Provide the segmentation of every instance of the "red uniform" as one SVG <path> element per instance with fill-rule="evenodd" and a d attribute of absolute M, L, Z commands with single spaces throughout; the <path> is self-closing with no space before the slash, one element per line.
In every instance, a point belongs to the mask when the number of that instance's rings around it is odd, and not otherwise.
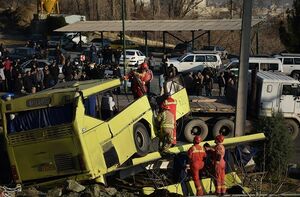
<path fill-rule="evenodd" d="M 204 167 L 204 163 L 203 160 L 205 156 L 206 158 L 206 154 L 202 146 L 194 143 L 194 144 L 188 151 L 188 156 L 190 160 L 190 167 L 195 186 L 197 190 L 197 196 L 203 195 L 203 192 L 202 187 L 200 183 L 200 179 L 199 174 L 200 170 Z"/>
<path fill-rule="evenodd" d="M 169 106 L 170 108 L 170 110 L 174 117 L 174 124 L 173 135 L 173 139 L 172 144 L 175 145 L 176 145 L 177 140 L 176 137 L 177 136 L 176 133 L 176 106 L 177 104 L 175 99 L 174 99 L 170 96 L 161 104 L 164 105 Z"/>
<path fill-rule="evenodd" d="M 219 194 L 224 194 L 226 193 L 225 178 L 225 169 L 226 163 L 224 159 L 225 152 L 225 148 L 223 144 L 220 144 L 223 142 L 224 138 L 222 135 L 218 135 L 215 140 L 216 143 L 215 150 L 214 164 L 215 168 L 216 186 L 216 193 Z"/>
<path fill-rule="evenodd" d="M 147 89 L 143 80 L 144 76 L 145 76 L 145 72 L 140 73 L 133 71 L 132 70 L 129 74 L 124 77 L 127 81 L 128 78 L 130 80 L 132 84 L 131 83 L 131 88 L 133 95 L 135 99 L 142 97 L 147 91 Z"/>

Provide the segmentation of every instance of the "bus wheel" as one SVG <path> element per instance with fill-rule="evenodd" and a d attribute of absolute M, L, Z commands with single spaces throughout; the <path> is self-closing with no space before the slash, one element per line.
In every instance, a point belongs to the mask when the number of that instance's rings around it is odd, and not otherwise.
<path fill-rule="evenodd" d="M 150 138 L 148 132 L 146 128 L 142 123 L 139 122 L 134 125 L 134 140 L 137 150 L 137 151 L 136 155 L 142 157 L 140 156 L 144 156 L 149 152 Z"/>
<path fill-rule="evenodd" d="M 290 119 L 286 119 L 285 121 L 287 128 L 292 140 L 295 140 L 297 137 L 299 133 L 299 125 L 294 120 Z"/>
<path fill-rule="evenodd" d="M 234 122 L 231 120 L 227 119 L 224 119 L 217 121 L 215 125 L 213 127 L 213 136 L 215 137 L 220 134 L 224 135 L 225 138 L 233 137 L 234 135 Z"/>
<path fill-rule="evenodd" d="M 192 120 L 188 122 L 185 126 L 184 130 L 184 134 L 186 141 L 192 143 L 195 135 L 199 135 L 203 141 L 207 137 L 208 133 L 208 127 L 206 123 L 203 120 L 199 119 L 192 119 Z"/>

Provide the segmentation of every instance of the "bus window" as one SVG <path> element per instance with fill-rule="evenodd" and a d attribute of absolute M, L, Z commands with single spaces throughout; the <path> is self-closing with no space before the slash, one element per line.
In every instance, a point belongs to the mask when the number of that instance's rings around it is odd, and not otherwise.
<path fill-rule="evenodd" d="M 48 127 L 67 123 L 71 123 L 73 119 L 73 105 L 74 104 L 70 103 L 63 106 L 44 108 L 33 110 L 7 114 L 7 123 L 8 133 L 12 133 L 31 130 L 35 129 Z"/>
<path fill-rule="evenodd" d="M 116 96 L 110 91 L 106 91 L 108 92 L 102 92 L 97 94 L 91 95 L 86 98 L 84 102 L 85 111 L 85 115 L 91 116 L 91 117 L 105 121 L 111 118 L 117 114 L 118 112 L 114 97 Z"/>
<path fill-rule="evenodd" d="M 257 63 L 249 63 L 249 70 L 258 70 L 259 66 L 259 64 Z"/>

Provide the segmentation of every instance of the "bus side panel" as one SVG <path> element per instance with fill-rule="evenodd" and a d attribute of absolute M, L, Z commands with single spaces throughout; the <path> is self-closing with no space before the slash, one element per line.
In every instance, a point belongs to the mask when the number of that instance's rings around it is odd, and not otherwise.
<path fill-rule="evenodd" d="M 112 142 L 118 154 L 119 160 L 121 164 L 128 160 L 131 156 L 137 152 L 134 140 L 134 124 L 138 122 L 138 121 L 142 119 L 149 123 L 149 128 L 150 126 L 151 131 L 147 131 L 150 133 L 150 137 L 155 137 L 153 126 L 152 121 L 153 123 L 153 113 L 150 106 L 147 96 L 143 96 L 143 97 L 137 100 L 131 104 L 116 116 L 109 121 L 109 126 L 114 136 L 113 137 Z"/>
<path fill-rule="evenodd" d="M 99 173 L 103 174 L 107 172 L 107 168 L 104 153 L 106 150 L 103 149 L 104 140 L 104 136 L 102 139 L 102 133 L 106 133 L 109 129 L 108 130 L 108 125 L 105 123 L 83 134 L 84 144 L 84 149 L 86 159 L 89 163 L 90 168 L 92 176 L 92 177 L 96 177 Z"/>

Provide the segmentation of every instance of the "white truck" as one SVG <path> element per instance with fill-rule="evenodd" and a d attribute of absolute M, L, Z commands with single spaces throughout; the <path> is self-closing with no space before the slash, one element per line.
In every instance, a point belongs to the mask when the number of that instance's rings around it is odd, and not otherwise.
<path fill-rule="evenodd" d="M 253 113 L 249 117 L 248 115 L 247 122 L 251 124 L 252 120 L 257 118 L 260 116 L 265 116 L 270 117 L 275 112 L 281 112 L 286 121 L 286 124 L 293 140 L 297 137 L 299 132 L 300 118 L 300 82 L 290 77 L 278 72 L 262 71 L 257 73 L 256 82 L 251 83 L 249 79 L 249 93 L 247 114 Z M 185 125 L 184 130 L 184 136 L 187 141 L 192 141 L 194 134 L 201 135 L 202 139 L 206 139 L 211 129 L 213 137 L 221 133 L 227 137 L 232 137 L 234 133 L 235 105 L 236 95 L 236 87 L 229 85 L 227 93 L 232 95 L 227 98 L 222 98 L 190 97 L 190 105 L 192 118 L 189 119 Z"/>

